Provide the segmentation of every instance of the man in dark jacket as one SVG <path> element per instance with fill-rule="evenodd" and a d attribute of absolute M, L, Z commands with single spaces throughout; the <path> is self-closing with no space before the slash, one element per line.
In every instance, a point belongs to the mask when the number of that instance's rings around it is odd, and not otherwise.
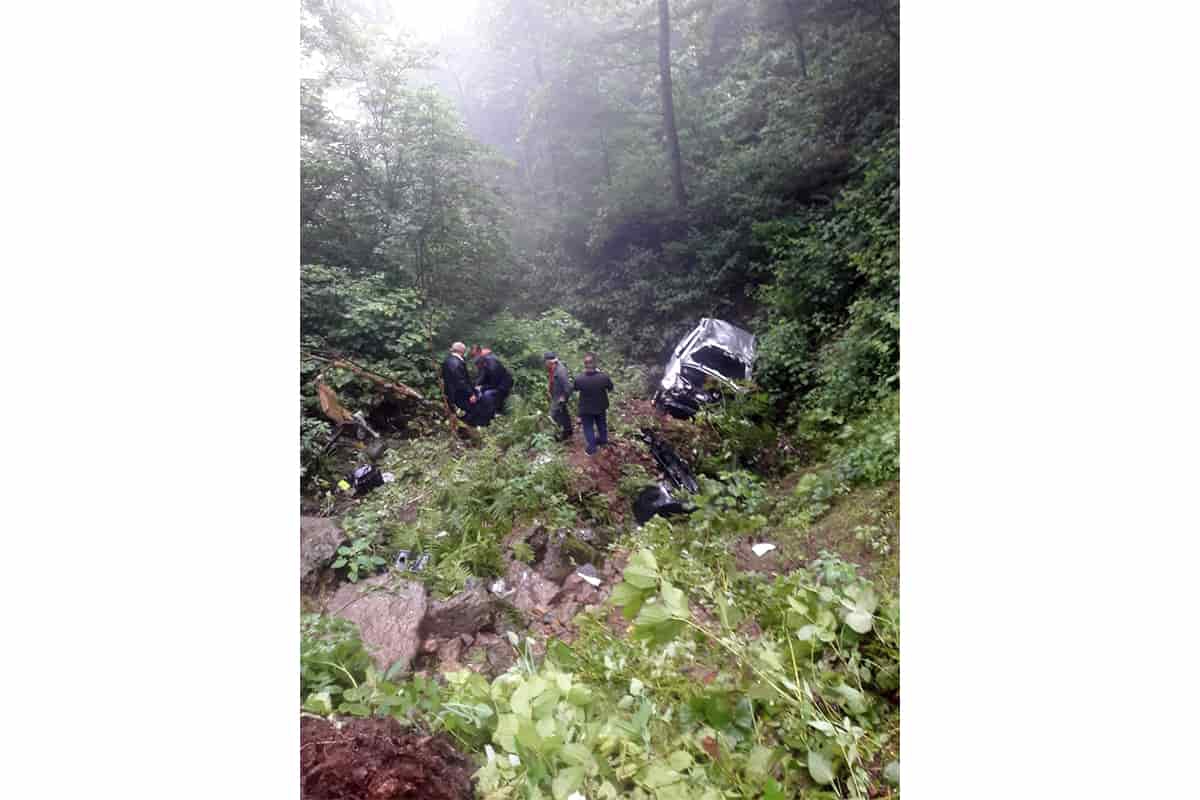
<path fill-rule="evenodd" d="M 607 430 L 606 413 L 608 406 L 608 392 L 613 391 L 614 387 L 610 377 L 596 368 L 596 358 L 592 352 L 584 355 L 584 373 L 574 380 L 574 389 L 580 393 L 579 412 L 586 443 L 586 453 L 593 456 L 598 446 L 607 445 Z"/>
<path fill-rule="evenodd" d="M 489 350 L 484 350 L 475 362 L 479 371 L 476 384 L 484 398 L 491 403 L 496 413 L 502 413 L 505 401 L 511 392 L 513 384 L 512 376 L 495 355 Z"/>
<path fill-rule="evenodd" d="M 558 359 L 556 353 L 549 351 L 543 355 L 548 375 L 548 388 L 551 416 L 554 421 L 562 427 L 556 438 L 560 441 L 564 441 L 570 438 L 573 434 L 571 418 L 568 408 L 568 402 L 572 389 L 571 381 L 566 368 Z"/>
<path fill-rule="evenodd" d="M 453 342 L 448 355 L 441 365 L 441 372 L 443 387 L 447 401 L 452 405 L 471 415 L 474 395 L 463 353 L 467 352 L 465 345 L 460 342 Z"/>

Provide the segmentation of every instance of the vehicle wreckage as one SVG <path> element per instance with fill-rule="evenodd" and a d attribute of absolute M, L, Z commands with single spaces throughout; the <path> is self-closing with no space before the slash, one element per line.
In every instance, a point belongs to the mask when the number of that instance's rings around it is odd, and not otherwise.
<path fill-rule="evenodd" d="M 665 372 L 653 400 L 655 407 L 677 418 L 687 419 L 695 415 L 703 404 L 720 401 L 722 387 L 740 393 L 746 390 L 737 382 L 750 380 L 756 355 L 756 337 L 744 330 L 720 319 L 702 318 L 697 326 L 681 340 L 666 364 Z"/>

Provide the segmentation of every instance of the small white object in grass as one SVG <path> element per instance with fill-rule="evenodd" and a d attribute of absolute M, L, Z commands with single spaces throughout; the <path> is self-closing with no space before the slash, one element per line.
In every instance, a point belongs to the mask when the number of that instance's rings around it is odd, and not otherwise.
<path fill-rule="evenodd" d="M 485 745 L 485 751 L 488 763 L 495 759 L 495 752 L 491 745 Z"/>
<path fill-rule="evenodd" d="M 449 535 L 448 531 L 443 530 L 436 534 L 435 538 L 440 539 L 445 537 Z"/>
<path fill-rule="evenodd" d="M 587 800 L 586 796 L 579 792 L 575 791 L 567 797 L 567 800 Z"/>
<path fill-rule="evenodd" d="M 594 577 L 577 572 L 576 574 L 588 583 L 594 587 L 600 586 L 602 582 L 599 578 Z"/>
<path fill-rule="evenodd" d="M 772 550 L 776 549 L 776 545 L 771 543 L 760 543 L 752 546 L 752 550 L 757 556 L 761 557 Z"/>
<path fill-rule="evenodd" d="M 382 473 L 382 478 L 385 483 L 389 483 L 394 481 L 395 477 L 393 473 L 387 472 Z"/>
<path fill-rule="evenodd" d="M 511 766 L 515 767 L 520 765 L 520 760 L 518 756 L 514 754 L 509 754 L 508 759 Z"/>

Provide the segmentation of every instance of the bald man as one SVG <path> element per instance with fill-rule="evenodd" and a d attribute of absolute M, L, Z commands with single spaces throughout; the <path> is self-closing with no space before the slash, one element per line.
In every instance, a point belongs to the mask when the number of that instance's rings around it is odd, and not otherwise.
<path fill-rule="evenodd" d="M 451 345 L 448 355 L 441 365 L 443 385 L 447 400 L 453 405 L 470 415 L 472 411 L 473 389 L 467 368 L 464 356 L 467 347 L 461 342 L 455 342 Z"/>

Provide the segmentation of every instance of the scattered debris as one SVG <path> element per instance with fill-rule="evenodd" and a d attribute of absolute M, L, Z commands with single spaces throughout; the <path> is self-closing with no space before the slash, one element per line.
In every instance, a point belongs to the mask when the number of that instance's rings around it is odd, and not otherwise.
<path fill-rule="evenodd" d="M 671 445 L 660 437 L 652 430 L 648 428 L 641 428 L 641 439 L 647 443 L 656 462 L 667 477 L 678 488 L 693 493 L 699 493 L 699 487 L 695 477 L 689 465 L 679 456 Z"/>
<path fill-rule="evenodd" d="M 349 478 L 349 483 L 354 488 L 354 497 L 361 497 L 373 489 L 384 484 L 382 474 L 378 468 L 368 464 L 356 468 Z"/>
<path fill-rule="evenodd" d="M 384 483 L 389 483 L 394 482 L 395 478 L 394 474 L 390 472 L 382 472 L 382 478 Z"/>
<path fill-rule="evenodd" d="M 654 395 L 654 406 L 678 418 L 689 418 L 695 415 L 702 404 L 715 402 L 720 399 L 720 389 L 705 390 L 707 378 L 713 378 L 718 384 L 736 392 L 744 391 L 734 382 L 750 379 L 756 354 L 756 340 L 754 335 L 722 320 L 702 318 L 696 328 L 681 340 L 669 359 L 659 388 Z"/>
<path fill-rule="evenodd" d="M 639 525 L 643 525 L 656 515 L 660 515 L 665 517 L 681 514 L 690 513 L 692 509 L 688 508 L 672 497 L 665 487 L 658 484 L 645 487 L 635 499 L 633 504 L 635 519 Z"/>
<path fill-rule="evenodd" d="M 760 543 L 752 546 L 751 548 L 755 555 L 761 557 L 771 551 L 776 549 L 776 545 L 771 543 Z"/>
<path fill-rule="evenodd" d="M 599 587 L 603 581 L 599 578 L 590 575 L 586 575 L 581 572 L 576 572 L 575 574 L 594 587 Z"/>

